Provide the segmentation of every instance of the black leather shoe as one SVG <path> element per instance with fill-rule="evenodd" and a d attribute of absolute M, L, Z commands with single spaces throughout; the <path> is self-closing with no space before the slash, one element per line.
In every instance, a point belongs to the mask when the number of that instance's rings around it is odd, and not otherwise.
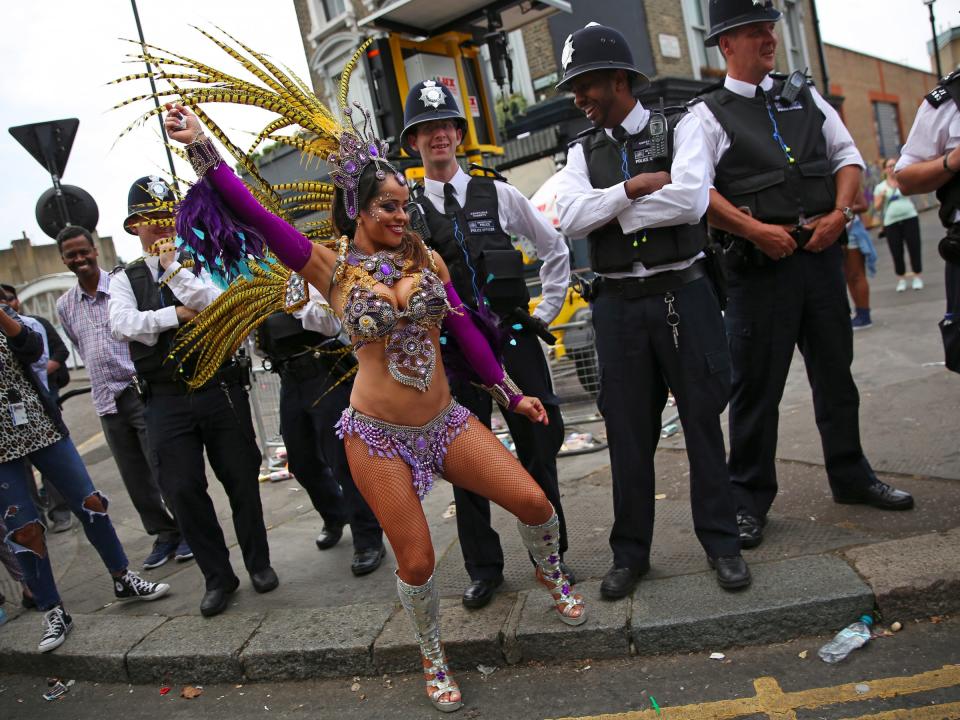
<path fill-rule="evenodd" d="M 567 580 L 568 584 L 572 586 L 576 584 L 576 577 L 574 573 L 567 565 L 564 561 L 560 561 L 560 569 L 562 573 L 563 573 Z"/>
<path fill-rule="evenodd" d="M 385 556 L 385 548 L 381 546 L 378 548 L 370 548 L 354 552 L 353 559 L 351 565 L 351 572 L 356 576 L 362 576 L 373 572 L 380 566 Z"/>
<path fill-rule="evenodd" d="M 267 567 L 259 571 L 250 574 L 250 579 L 254 589 L 258 593 L 266 593 L 275 589 L 279 584 L 279 579 L 275 571 L 271 566 Z"/>
<path fill-rule="evenodd" d="M 741 547 L 745 549 L 755 548 L 761 544 L 763 540 L 763 531 L 766 521 L 751 514 L 743 511 L 738 511 L 737 516 L 737 522 Z"/>
<path fill-rule="evenodd" d="M 882 510 L 908 510 L 914 508 L 914 500 L 912 495 L 905 491 L 899 490 L 881 481 L 877 481 L 865 489 L 860 495 L 834 495 L 835 502 L 842 504 L 865 504 Z"/>
<path fill-rule="evenodd" d="M 609 600 L 621 599 L 632 593 L 641 576 L 646 572 L 647 568 L 637 570 L 627 567 L 612 567 L 603 578 L 600 588 L 602 598 Z"/>
<path fill-rule="evenodd" d="M 232 585 L 222 588 L 217 588 L 205 591 L 199 608 L 203 617 L 211 617 L 222 613 L 228 605 L 229 595 L 235 591 L 239 585 L 239 579 L 234 578 Z"/>
<path fill-rule="evenodd" d="M 502 585 L 504 577 L 500 576 L 490 580 L 474 580 L 465 590 L 462 597 L 462 604 L 466 607 L 472 609 L 478 609 L 484 607 L 491 601 L 496 589 Z"/>
<path fill-rule="evenodd" d="M 721 588 L 728 590 L 733 590 L 745 588 L 750 585 L 752 578 L 748 567 L 741 555 L 727 557 L 707 558 L 711 568 L 716 570 L 717 581 Z"/>
<path fill-rule="evenodd" d="M 333 547 L 339 542 L 342 537 L 344 525 L 336 523 L 325 524 L 316 541 L 316 545 L 319 550 L 325 550 Z"/>

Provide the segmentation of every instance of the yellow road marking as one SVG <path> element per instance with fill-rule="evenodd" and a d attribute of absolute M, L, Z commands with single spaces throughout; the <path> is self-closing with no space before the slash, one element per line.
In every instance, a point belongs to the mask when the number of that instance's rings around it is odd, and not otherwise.
<path fill-rule="evenodd" d="M 835 686 L 790 692 L 784 692 L 774 677 L 761 677 L 754 680 L 755 696 L 672 707 L 661 707 L 661 716 L 651 709 L 621 713 L 562 718 L 557 720 L 728 720 L 752 714 L 764 714 L 771 720 L 796 720 L 796 710 L 817 708 L 841 703 L 890 698 L 960 685 L 960 665 L 946 665 L 939 669 L 911 676 L 885 678 L 863 681 L 870 687 L 866 692 L 858 693 L 856 687 L 859 683 L 849 683 Z M 906 711 L 895 710 L 864 717 L 860 720 L 940 720 L 947 718 L 960 717 L 960 702 L 946 705 L 932 706 Z"/>
<path fill-rule="evenodd" d="M 101 431 L 87 439 L 76 447 L 78 454 L 82 454 L 93 447 L 98 447 L 101 445 L 105 444 L 105 434 Z"/>

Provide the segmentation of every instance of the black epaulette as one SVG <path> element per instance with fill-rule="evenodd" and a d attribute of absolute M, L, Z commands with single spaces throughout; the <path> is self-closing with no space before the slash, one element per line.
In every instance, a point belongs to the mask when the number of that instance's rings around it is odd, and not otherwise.
<path fill-rule="evenodd" d="M 718 81 L 707 86 L 698 92 L 694 98 L 687 102 L 688 107 L 703 101 L 703 96 L 708 94 L 717 90 L 723 89 L 724 85 L 723 81 Z"/>
<path fill-rule="evenodd" d="M 602 130 L 602 128 L 595 126 L 591 126 L 578 133 L 574 139 L 568 142 L 567 147 L 570 148 L 580 143 L 588 137 Z"/>
<path fill-rule="evenodd" d="M 123 270 L 130 268 L 138 263 L 142 263 L 145 262 L 145 256 L 142 256 L 124 265 L 119 265 L 111 271 L 111 275 Z"/>
<path fill-rule="evenodd" d="M 934 108 L 938 108 L 946 102 L 951 96 L 948 86 L 960 79 L 960 68 L 949 75 L 941 79 L 939 84 L 929 93 L 925 96 L 925 100 Z"/>
<path fill-rule="evenodd" d="M 509 184 L 508 179 L 496 170 L 475 163 L 471 163 L 468 170 L 468 174 L 473 177 L 485 177 L 494 179 Z"/>

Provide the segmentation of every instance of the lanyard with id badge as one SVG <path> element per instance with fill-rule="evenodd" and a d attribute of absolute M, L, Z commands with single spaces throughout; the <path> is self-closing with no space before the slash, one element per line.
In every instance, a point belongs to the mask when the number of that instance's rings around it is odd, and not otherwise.
<path fill-rule="evenodd" d="M 19 392 L 16 389 L 12 388 L 6 392 L 7 408 L 8 412 L 15 427 L 27 425 L 29 422 L 26 405 L 23 401 Z"/>

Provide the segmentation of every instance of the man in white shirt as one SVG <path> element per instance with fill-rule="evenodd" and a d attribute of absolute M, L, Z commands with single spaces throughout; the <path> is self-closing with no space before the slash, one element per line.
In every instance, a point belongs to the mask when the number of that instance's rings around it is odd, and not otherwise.
<path fill-rule="evenodd" d="M 252 585 L 257 592 L 270 592 L 279 582 L 271 566 L 258 485 L 261 456 L 253 429 L 243 370 L 232 360 L 227 361 L 210 381 L 199 389 L 188 391 L 178 360 L 170 356 L 177 330 L 218 297 L 219 291 L 206 274 L 197 275 L 179 264 L 172 239 L 173 227 L 169 211 L 173 198 L 172 190 L 156 175 L 138 179 L 130 189 L 125 230 L 138 236 L 145 254 L 111 278 L 108 308 L 111 331 L 115 339 L 128 341 L 144 402 L 149 445 L 157 463 L 159 482 L 164 498 L 172 504 L 178 523 L 205 578 L 206 591 L 199 607 L 204 616 L 216 615 L 226 608 L 229 595 L 239 586 L 214 506 L 206 490 L 203 450 L 230 500 L 235 529 Z"/>
<path fill-rule="evenodd" d="M 564 438 L 563 421 L 539 338 L 551 339 L 547 326 L 561 309 L 569 283 L 569 251 L 562 237 L 524 195 L 498 175 L 481 177 L 467 175 L 457 162 L 456 150 L 462 141 L 466 121 L 452 93 L 443 85 L 429 79 L 413 86 L 407 97 L 401 144 L 407 152 L 422 159 L 425 171 L 425 184 L 414 193 L 426 225 L 414 228 L 423 233 L 426 243 L 440 254 L 449 268 L 456 291 L 468 307 L 478 310 L 510 337 L 502 351 L 505 370 L 524 394 L 538 397 L 546 409 L 550 424 L 533 423 L 518 414 L 504 413 L 520 461 L 549 498 L 560 520 L 560 558 L 567 549 L 566 525 L 558 485 L 556 458 Z M 503 580 L 504 559 L 498 536 L 491 526 L 489 500 L 461 488 L 454 488 L 459 540 L 471 582 L 461 600 L 467 608 L 484 607 Z M 511 236 L 523 236 L 531 242 L 541 262 L 542 299 L 532 315 L 527 311 L 530 298 L 524 278 L 522 254 L 514 248 Z M 492 406 L 490 396 L 463 379 L 450 384 L 454 397 L 490 427 Z M 568 568 L 560 562 L 571 584 L 575 582 Z"/>
<path fill-rule="evenodd" d="M 879 481 L 864 456 L 859 433 L 859 395 L 850 370 L 853 356 L 852 331 L 843 271 L 840 241 L 859 192 L 863 161 L 839 116 L 809 84 L 803 73 L 772 77 L 778 41 L 774 26 L 782 15 L 769 0 L 718 0 L 710 5 L 711 30 L 706 42 L 718 45 L 727 62 L 725 81 L 706 90 L 690 107 L 703 126 L 707 184 L 711 184 L 708 218 L 712 228 L 726 234 L 729 301 L 725 317 L 732 362 L 729 470 L 737 498 L 739 533 L 744 547 L 760 545 L 767 513 L 777 494 L 776 467 L 778 409 L 795 346 L 802 352 L 811 386 L 829 483 L 837 503 L 861 503 L 888 510 L 911 509 L 914 498 Z"/>
<path fill-rule="evenodd" d="M 567 38 L 562 57 L 564 74 L 557 89 L 573 91 L 575 103 L 594 125 L 572 144 L 557 183 L 557 204 L 562 230 L 570 237 L 587 237 L 592 269 L 598 276 L 590 291 L 601 384 L 598 403 L 606 425 L 613 479 L 614 521 L 610 536 L 614 564 L 601 583 L 601 594 L 608 600 L 628 596 L 649 566 L 654 520 L 654 458 L 669 387 L 673 393 L 684 429 L 690 466 L 691 501 L 695 531 L 722 588 L 731 590 L 748 586 L 752 577 L 740 553 L 733 496 L 725 464 L 725 449 L 719 417 L 729 397 L 729 358 L 712 268 L 703 216 L 708 200 L 704 143 L 699 121 L 682 108 L 652 113 L 633 96 L 648 80 L 637 68 L 621 33 L 593 22 Z"/>

